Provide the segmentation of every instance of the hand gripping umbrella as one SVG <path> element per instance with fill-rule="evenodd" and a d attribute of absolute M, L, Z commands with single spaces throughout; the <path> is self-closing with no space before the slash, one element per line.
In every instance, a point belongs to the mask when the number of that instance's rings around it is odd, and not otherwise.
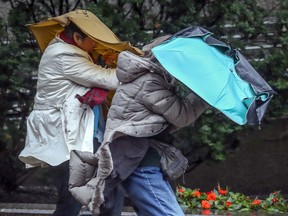
<path fill-rule="evenodd" d="M 232 48 L 228 45 L 212 37 L 212 33 L 201 27 L 188 27 L 172 36 L 166 41 L 152 49 L 154 55 L 165 69 L 173 76 L 184 84 L 212 106 L 220 111 L 233 121 L 240 125 L 248 124 L 253 125 L 260 125 L 267 107 L 275 92 L 250 64 L 238 50 Z"/>

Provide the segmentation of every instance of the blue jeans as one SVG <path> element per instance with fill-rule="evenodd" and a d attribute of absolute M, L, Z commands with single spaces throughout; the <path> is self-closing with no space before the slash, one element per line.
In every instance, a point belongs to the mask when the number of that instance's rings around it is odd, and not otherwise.
<path fill-rule="evenodd" d="M 122 184 L 138 216 L 153 216 L 184 216 L 184 214 L 176 199 L 175 193 L 173 191 L 168 181 L 163 178 L 163 175 L 159 167 L 145 166 L 147 167 L 138 167 Z"/>

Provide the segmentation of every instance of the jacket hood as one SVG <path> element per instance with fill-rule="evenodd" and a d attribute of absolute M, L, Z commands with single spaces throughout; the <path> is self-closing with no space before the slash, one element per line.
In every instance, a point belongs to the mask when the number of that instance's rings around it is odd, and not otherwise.
<path fill-rule="evenodd" d="M 142 51 L 144 52 L 144 57 L 138 56 L 128 51 L 124 51 L 119 54 L 117 64 L 117 77 L 121 83 L 127 83 L 132 81 L 139 77 L 148 72 L 153 73 L 157 73 L 163 76 L 168 84 L 175 85 L 175 78 L 168 73 L 165 69 L 158 61 L 153 54 L 151 50 L 154 47 L 160 44 L 169 38 L 170 38 L 170 35 L 164 36 L 155 39 L 150 43 L 142 47 Z"/>
<path fill-rule="evenodd" d="M 132 81 L 146 73 L 162 73 L 164 69 L 159 64 L 159 66 L 151 61 L 147 58 L 142 58 L 128 51 L 125 51 L 120 53 L 118 57 L 116 73 L 118 78 L 120 82 L 125 83 L 132 82 Z"/>

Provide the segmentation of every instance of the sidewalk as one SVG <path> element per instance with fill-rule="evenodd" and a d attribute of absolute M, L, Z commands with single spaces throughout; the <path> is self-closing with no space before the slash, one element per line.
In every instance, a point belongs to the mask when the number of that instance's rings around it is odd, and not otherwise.
<path fill-rule="evenodd" d="M 55 208 L 55 204 L 38 204 L 18 203 L 0 203 L 0 216 L 51 216 Z M 137 215 L 133 210 L 131 207 L 124 207 L 123 211 L 121 215 L 122 216 L 137 216 Z M 82 209 L 79 215 L 80 216 L 92 216 L 92 214 L 86 209 Z M 191 216 L 193 215 L 191 214 L 186 214 L 186 216 Z M 195 213 L 193 216 L 196 216 Z"/>
<path fill-rule="evenodd" d="M 52 215 L 55 208 L 55 204 L 38 204 L 18 203 L 0 203 L 0 216 L 50 216 Z M 131 211 L 133 210 L 126 207 L 122 213 L 122 216 L 137 216 L 135 212 Z M 80 216 L 92 216 L 92 214 L 86 209 L 82 209 L 79 215 Z"/>

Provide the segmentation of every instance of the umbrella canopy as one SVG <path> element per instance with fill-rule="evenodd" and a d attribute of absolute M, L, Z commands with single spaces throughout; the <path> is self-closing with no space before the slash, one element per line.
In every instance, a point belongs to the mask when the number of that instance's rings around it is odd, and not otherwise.
<path fill-rule="evenodd" d="M 176 78 L 197 94 L 212 106 L 220 111 L 233 121 L 240 125 L 249 124 L 253 125 L 260 124 L 269 103 L 275 92 L 249 63 L 238 50 L 232 48 L 228 45 L 212 37 L 212 33 L 201 27 L 189 27 L 177 33 L 161 44 L 152 49 L 153 54 L 167 71 Z"/>
<path fill-rule="evenodd" d="M 27 26 L 34 36 L 42 53 L 44 51 L 52 39 L 59 33 L 65 29 L 63 28 L 71 22 L 71 21 L 86 34 L 97 42 L 97 46 L 95 50 L 98 54 L 106 54 L 110 52 L 120 52 L 124 50 L 127 50 L 139 55 L 143 54 L 138 48 L 134 47 L 128 42 L 124 42 L 120 41 L 116 35 L 98 18 L 92 13 L 86 10 L 75 10 L 63 15 L 55 17 L 49 18 L 46 20 L 33 24 L 28 24 Z"/>

